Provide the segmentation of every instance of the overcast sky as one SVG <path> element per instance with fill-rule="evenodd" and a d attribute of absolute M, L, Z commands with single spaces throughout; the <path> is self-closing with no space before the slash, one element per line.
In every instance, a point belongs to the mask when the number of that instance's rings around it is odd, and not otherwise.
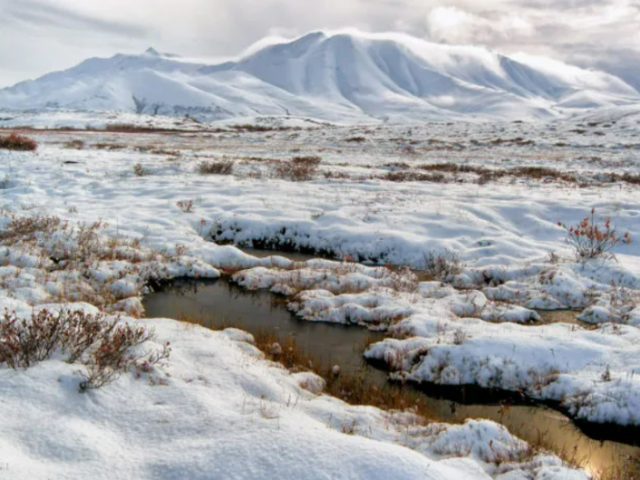
<path fill-rule="evenodd" d="M 278 35 L 292 37 L 313 30 L 352 27 L 367 31 L 400 31 L 437 42 L 483 45 L 505 53 L 523 52 L 549 56 L 585 67 L 595 67 L 616 73 L 640 90 L 640 0 L 268 0 L 0 0 L 0 87 L 57 70 L 68 68 L 89 57 L 140 52 L 150 47 L 191 57 L 222 57 L 235 55 L 265 36 Z"/>

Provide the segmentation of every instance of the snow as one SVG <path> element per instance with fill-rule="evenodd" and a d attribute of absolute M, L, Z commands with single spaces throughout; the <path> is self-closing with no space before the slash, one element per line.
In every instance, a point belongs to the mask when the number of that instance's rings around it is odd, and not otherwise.
<path fill-rule="evenodd" d="M 562 466 L 558 459 L 545 455 L 527 455 L 527 446 L 491 421 L 470 421 L 460 426 L 433 424 L 423 427 L 412 414 L 388 413 L 369 407 L 353 407 L 330 397 L 317 395 L 300 387 L 301 374 L 293 375 L 281 367 L 261 359 L 263 354 L 250 345 L 252 338 L 232 331 L 215 332 L 169 320 L 154 319 L 137 322 L 155 330 L 159 342 L 170 337 L 173 348 L 169 363 L 161 368 L 162 384 L 153 385 L 128 373 L 107 387 L 80 395 L 77 390 L 78 378 L 76 367 L 53 359 L 24 371 L 1 370 L 0 392 L 4 410 L 0 439 L 3 477 L 15 479 L 130 478 L 146 479 L 197 478 L 399 478 L 458 479 L 463 467 L 471 478 L 491 479 L 502 456 L 515 460 L 508 469 L 517 475 L 556 467 L 558 480 L 572 470 Z M 464 453 L 449 452 L 446 446 L 459 444 Z M 353 425 L 354 435 L 343 434 L 344 425 Z"/>
<path fill-rule="evenodd" d="M 196 118 L 209 121 L 256 115 L 304 116 L 346 123 L 369 123 L 373 120 L 399 122 L 426 120 L 502 120 L 554 118 L 566 111 L 634 104 L 640 102 L 640 93 L 620 79 L 606 73 L 582 69 L 551 60 L 522 56 L 510 58 L 483 48 L 436 44 L 405 35 L 391 34 L 371 34 L 355 31 L 313 32 L 296 39 L 262 43 L 235 60 L 216 64 L 208 64 L 159 53 L 152 48 L 140 55 L 116 55 L 109 59 L 91 58 L 66 71 L 56 72 L 0 90 L 0 107 L 20 110 L 60 108 L 84 111 L 117 111 Z"/>
<path fill-rule="evenodd" d="M 307 372 L 291 373 L 264 360 L 241 330 L 215 332 L 167 319 L 142 319 L 141 297 L 154 282 L 181 276 L 216 278 L 224 270 L 245 288 L 266 288 L 289 296 L 289 307 L 305 320 L 350 323 L 387 332 L 390 337 L 371 346 L 365 355 L 388 362 L 395 377 L 418 382 L 465 383 L 517 391 L 533 399 L 553 402 L 577 419 L 638 426 L 640 406 L 640 313 L 640 248 L 637 241 L 615 247 L 616 258 L 577 263 L 557 222 L 576 224 L 595 206 L 599 216 L 610 216 L 618 229 L 640 239 L 638 185 L 610 178 L 610 172 L 632 174 L 638 171 L 637 125 L 633 116 L 621 116 L 616 124 L 589 126 L 579 120 L 532 123 L 337 126 L 306 119 L 262 118 L 254 121 L 272 131 L 244 132 L 232 129 L 233 124 L 188 124 L 184 132 L 174 133 L 45 130 L 54 126 L 119 123 L 125 118 L 138 125 L 180 126 L 175 118 L 49 111 L 22 113 L 4 123 L 18 125 L 28 121 L 42 130 L 25 131 L 41 144 L 36 153 L 0 151 L 0 306 L 27 318 L 34 308 L 60 309 L 64 304 L 101 311 L 155 328 L 158 345 L 170 340 L 174 353 L 159 373 L 168 385 L 151 385 L 129 373 L 105 388 L 79 395 L 77 367 L 54 358 L 22 372 L 1 368 L 0 397 L 6 413 L 0 425 L 1 471 L 13 478 L 146 478 L 255 478 L 260 475 L 303 478 L 588 478 L 584 472 L 566 468 L 550 454 L 525 455 L 526 446 L 492 421 L 470 420 L 463 425 L 423 424 L 410 414 L 348 405 L 320 393 L 323 380 Z M 576 181 L 512 174 L 480 182 L 474 173 L 446 173 L 441 181 L 388 181 L 388 171 L 424 171 L 445 161 L 495 170 L 520 166 L 553 168 L 576 176 Z M 224 242 L 274 245 L 334 254 L 344 261 L 317 260 L 297 262 L 279 256 L 256 258 Z M 458 251 L 463 267 L 446 285 L 424 276 L 425 254 L 446 249 Z M 323 158 L 311 181 L 295 182 L 276 177 L 274 167 L 294 156 L 319 155 Z M 585 322 L 544 324 L 535 309 L 578 309 Z M 233 175 L 200 175 L 200 161 L 234 160 Z M 12 218 L 43 222 L 36 231 L 11 241 Z M 186 214 L 175 203 L 193 199 L 195 211 Z M 85 141 L 84 149 L 65 148 L 75 138 Z M 521 141 L 494 142 L 497 138 L 533 140 L 524 147 Z M 147 174 L 135 176 L 133 166 L 140 163 Z M 415 268 L 386 268 L 387 262 Z M 60 217 L 52 227 L 45 218 Z M 364 142 L 347 141 L 362 135 Z"/>

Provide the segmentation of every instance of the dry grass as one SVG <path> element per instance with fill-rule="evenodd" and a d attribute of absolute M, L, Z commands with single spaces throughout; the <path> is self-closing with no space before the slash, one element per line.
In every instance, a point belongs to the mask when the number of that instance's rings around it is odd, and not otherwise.
<path fill-rule="evenodd" d="M 281 363 L 288 369 L 294 371 L 312 371 L 322 377 L 326 381 L 325 393 L 340 399 L 352 405 L 367 405 L 376 407 L 386 410 L 395 410 L 399 411 L 410 410 L 423 418 L 424 423 L 428 423 L 428 419 L 433 418 L 434 413 L 427 404 L 425 396 L 419 392 L 408 389 L 399 384 L 387 383 L 382 385 L 367 374 L 365 370 L 357 374 L 347 374 L 334 371 L 332 365 L 325 365 L 302 350 L 291 337 L 281 340 L 275 332 L 261 331 L 254 335 L 256 342 L 256 347 L 262 351 L 268 359 Z"/>
<path fill-rule="evenodd" d="M 640 480 L 640 458 L 629 458 L 625 461 L 621 459 L 620 465 L 608 468 L 603 471 L 600 471 L 593 474 L 592 480 Z"/>
<path fill-rule="evenodd" d="M 460 274 L 464 267 L 461 263 L 458 253 L 450 250 L 445 250 L 441 252 L 431 251 L 426 253 L 424 257 L 424 272 L 430 277 L 440 281 L 447 281 Z"/>
<path fill-rule="evenodd" d="M 279 363 L 292 372 L 311 371 L 322 377 L 326 382 L 325 393 L 340 399 L 352 405 L 369 405 L 385 410 L 393 410 L 400 411 L 409 410 L 421 417 L 425 423 L 434 416 L 434 412 L 427 404 L 425 396 L 419 392 L 395 383 L 384 383 L 382 386 L 380 381 L 367 374 L 365 368 L 357 374 L 347 374 L 335 371 L 332 365 L 323 365 L 321 361 L 306 352 L 297 345 L 293 337 L 281 338 L 276 332 L 264 329 L 253 332 L 256 347 L 263 352 L 267 359 Z M 236 324 L 229 325 L 226 320 L 213 323 L 201 317 L 182 316 L 179 320 L 189 325 L 195 325 L 206 326 L 215 330 L 221 330 L 228 327 L 241 328 Z M 370 340 L 360 347 L 365 348 L 375 340 Z"/>
<path fill-rule="evenodd" d="M 296 182 L 308 181 L 313 179 L 318 170 L 318 166 L 321 162 L 321 157 L 315 156 L 297 156 L 288 161 L 284 161 L 276 165 L 274 172 L 274 177 Z"/>
<path fill-rule="evenodd" d="M 82 140 L 78 139 L 74 139 L 69 141 L 64 144 L 64 147 L 68 149 L 83 150 L 85 147 L 85 142 Z"/>
<path fill-rule="evenodd" d="M 180 210 L 184 213 L 192 213 L 196 210 L 195 209 L 194 201 L 191 199 L 188 200 L 181 200 L 176 202 L 176 204 Z"/>
<path fill-rule="evenodd" d="M 45 302 L 85 301 L 100 308 L 111 309 L 120 299 L 138 296 L 140 291 L 123 294 L 112 290 L 110 282 L 95 278 L 90 272 L 101 262 L 127 262 L 127 266 L 120 270 L 121 278 L 128 275 L 140 277 L 140 290 L 144 286 L 144 282 L 152 278 L 163 278 L 161 262 L 174 260 L 183 252 L 176 247 L 176 253 L 161 252 L 150 249 L 142 249 L 138 240 L 114 238 L 106 235 L 107 224 L 101 221 L 74 226 L 56 216 L 17 216 L 13 215 L 0 233 L 0 245 L 30 255 L 37 260 L 37 266 L 29 277 L 29 283 L 49 290 L 48 285 L 53 288 Z M 18 269 L 17 277 L 7 275 L 0 280 L 0 288 L 13 289 L 22 275 Z M 7 248 L 0 262 L 1 266 L 21 266 L 20 257 L 9 256 Z M 142 313 L 130 311 L 131 316 Z"/>
<path fill-rule="evenodd" d="M 8 224 L 0 232 L 0 242 L 4 245 L 12 245 L 18 242 L 33 242 L 37 241 L 39 235 L 50 236 L 56 231 L 60 229 L 66 229 L 69 223 L 55 216 L 36 216 L 22 217 L 14 216 Z"/>
<path fill-rule="evenodd" d="M 556 455 L 567 465 L 577 468 L 588 468 L 590 460 L 588 454 L 580 453 L 578 447 L 570 448 L 570 446 L 565 446 L 560 449 L 551 441 L 547 432 L 537 430 L 537 434 L 535 438 L 529 440 L 529 449 L 535 452 L 552 452 Z M 592 472 L 591 480 L 640 480 L 640 457 L 630 457 L 620 455 L 618 458 L 610 460 L 615 461 L 614 465 L 603 470 Z M 510 432 L 516 436 L 521 436 L 517 428 L 512 428 Z M 529 430 L 533 426 L 524 424 L 519 428 Z"/>
<path fill-rule="evenodd" d="M 460 164 L 451 162 L 422 165 L 417 168 L 421 171 L 410 169 L 408 164 L 387 164 L 385 167 L 398 168 L 398 171 L 391 171 L 384 175 L 376 177 L 383 180 L 398 182 L 421 181 L 440 183 L 446 183 L 466 181 L 482 184 L 506 178 L 522 178 L 535 180 L 543 182 L 566 182 L 582 186 L 591 183 L 606 183 L 621 182 L 636 185 L 640 184 L 640 174 L 630 173 L 603 172 L 597 175 L 585 175 L 581 178 L 573 173 L 542 166 L 525 166 L 505 169 L 499 168 L 491 168 L 478 165 Z M 463 174 L 468 174 L 472 178 L 464 179 L 459 178 Z"/>
<path fill-rule="evenodd" d="M 116 143 L 98 142 L 93 145 L 94 148 L 100 150 L 107 150 L 111 151 L 120 150 L 127 148 L 127 145 L 118 143 Z"/>
<path fill-rule="evenodd" d="M 480 183 L 492 181 L 508 176 L 533 178 L 537 180 L 550 179 L 559 180 L 576 183 L 577 181 L 576 177 L 570 173 L 546 167 L 532 166 L 519 167 L 508 169 L 494 169 L 482 166 L 476 165 L 459 164 L 450 162 L 442 163 L 424 165 L 419 168 L 422 170 L 444 172 L 454 174 L 459 174 L 470 173 L 478 175 Z"/>

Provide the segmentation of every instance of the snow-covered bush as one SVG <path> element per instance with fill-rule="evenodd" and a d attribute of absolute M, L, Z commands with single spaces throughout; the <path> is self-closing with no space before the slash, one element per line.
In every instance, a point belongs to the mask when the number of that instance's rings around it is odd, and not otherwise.
<path fill-rule="evenodd" d="M 0 365 L 5 365 L 15 370 L 29 368 L 58 354 L 68 363 L 72 364 L 78 362 L 86 366 L 87 370 L 82 375 L 83 379 L 79 386 L 80 391 L 98 388 L 112 382 L 123 372 L 134 369 L 144 373 L 151 373 L 153 366 L 169 356 L 170 350 L 168 342 L 160 350 L 146 352 L 137 356 L 134 352 L 135 348 L 153 338 L 153 334 L 144 327 L 138 327 L 115 320 L 107 321 L 102 316 L 88 314 L 82 311 L 63 311 L 59 314 L 54 314 L 46 310 L 41 310 L 28 320 L 19 319 L 14 314 L 6 313 L 0 321 Z"/>
<path fill-rule="evenodd" d="M 445 250 L 441 252 L 431 251 L 424 255 L 424 269 L 427 274 L 428 275 L 437 280 L 444 281 L 450 280 L 461 273 L 463 269 L 458 253 L 450 250 Z"/>
<path fill-rule="evenodd" d="M 38 145 L 36 141 L 26 136 L 11 133 L 10 135 L 6 136 L 0 136 L 0 149 L 14 150 L 19 151 L 35 151 Z"/>
<path fill-rule="evenodd" d="M 616 231 L 611 225 L 611 218 L 605 217 L 603 225 L 598 225 L 595 218 L 596 210 L 593 208 L 590 216 L 585 217 L 578 225 L 568 227 L 559 221 L 559 225 L 568 231 L 566 240 L 574 250 L 578 259 L 588 259 L 597 257 L 611 252 L 614 247 L 620 243 L 631 243 L 631 238 L 628 232 L 620 235 Z"/>

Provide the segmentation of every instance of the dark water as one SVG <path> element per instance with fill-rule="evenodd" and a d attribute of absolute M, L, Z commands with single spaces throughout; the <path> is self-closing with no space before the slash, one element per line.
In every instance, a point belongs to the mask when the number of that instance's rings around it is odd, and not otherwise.
<path fill-rule="evenodd" d="M 153 293 L 145 297 L 144 304 L 148 317 L 189 318 L 197 318 L 206 327 L 217 327 L 224 326 L 240 328 L 254 334 L 262 330 L 268 330 L 276 332 L 280 338 L 294 337 L 297 345 L 303 350 L 326 365 L 339 365 L 344 372 L 355 373 L 365 368 L 371 370 L 362 357 L 366 342 L 383 338 L 382 334 L 369 331 L 365 329 L 321 322 L 311 322 L 300 320 L 287 310 L 282 298 L 265 291 L 248 291 L 226 280 L 204 281 L 178 280 L 163 288 L 160 292 Z M 386 379 L 386 373 L 377 371 L 381 379 Z"/>
<path fill-rule="evenodd" d="M 205 326 L 233 326 L 255 333 L 261 330 L 274 330 L 282 340 L 288 336 L 295 336 L 296 343 L 313 357 L 319 359 L 326 365 L 340 365 L 342 371 L 352 373 L 364 370 L 369 380 L 386 384 L 386 373 L 364 362 L 362 355 L 365 345 L 382 336 L 362 328 L 316 322 L 302 321 L 289 312 L 281 298 L 266 291 L 249 292 L 225 280 L 209 281 L 178 280 L 145 298 L 144 302 L 148 317 L 161 317 L 178 318 L 186 316 L 201 319 Z M 505 425 L 512 432 L 527 441 L 537 442 L 540 437 L 557 451 L 564 450 L 585 462 L 585 468 L 595 473 L 618 467 L 630 458 L 640 455 L 639 447 L 604 439 L 613 438 L 631 443 L 640 443 L 638 432 L 618 431 L 595 426 L 581 430 L 563 414 L 546 406 L 517 404 L 518 398 L 508 399 L 511 406 L 504 408 L 505 401 L 510 394 L 497 392 L 492 393 L 476 388 L 451 388 L 428 385 L 419 388 L 426 398 L 437 420 L 446 421 L 458 421 L 468 418 L 487 418 Z"/>

